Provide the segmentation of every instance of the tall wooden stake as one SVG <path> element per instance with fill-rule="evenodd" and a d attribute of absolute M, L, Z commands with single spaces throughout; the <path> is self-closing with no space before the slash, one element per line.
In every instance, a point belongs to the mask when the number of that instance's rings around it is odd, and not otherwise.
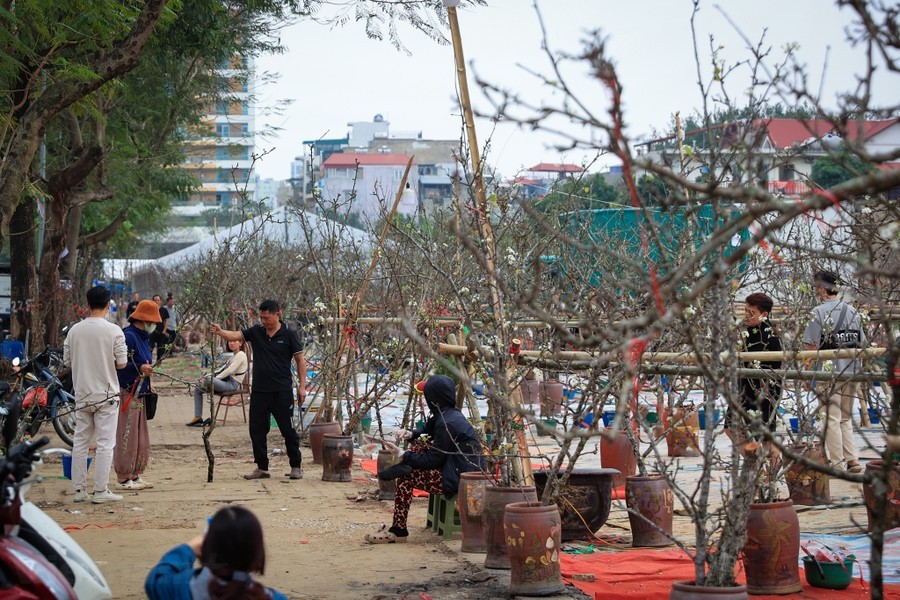
<path fill-rule="evenodd" d="M 488 283 L 492 302 L 493 316 L 501 349 L 507 345 L 503 335 L 504 319 L 504 309 L 496 279 L 495 258 L 495 244 L 489 217 L 490 215 L 485 193 L 482 166 L 468 87 L 464 55 L 456 8 L 451 5 L 448 9 L 448 20 L 450 25 L 460 93 L 460 99 L 468 141 L 473 174 L 473 184 L 478 207 L 477 215 L 484 244 L 485 260 L 488 270 Z M 517 456 L 512 462 L 513 470 L 517 479 L 527 485 L 533 485 L 533 478 L 527 442 L 523 430 L 516 430 L 516 439 L 519 446 Z M 515 409 L 522 406 L 522 397 L 520 387 L 516 386 L 510 393 L 509 402 Z M 510 377 L 515 375 L 515 359 L 511 357 L 507 361 L 507 383 L 511 382 Z"/>

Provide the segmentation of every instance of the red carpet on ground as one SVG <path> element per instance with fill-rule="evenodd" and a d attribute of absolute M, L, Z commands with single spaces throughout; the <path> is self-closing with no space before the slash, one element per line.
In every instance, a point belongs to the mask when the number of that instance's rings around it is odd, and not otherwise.
<path fill-rule="evenodd" d="M 619 552 L 603 552 L 584 555 L 561 554 L 561 567 L 564 580 L 598 600 L 616 600 L 668 598 L 673 581 L 694 579 L 693 563 L 681 550 L 673 549 L 660 550 L 644 549 L 630 549 Z M 857 575 L 849 588 L 842 590 L 830 590 L 812 587 L 807 584 L 801 566 L 800 575 L 804 588 L 803 592 L 786 596 L 752 596 L 761 600 L 773 600 L 785 598 L 819 600 L 869 598 L 869 587 L 867 582 L 864 587 Z M 900 600 L 900 585 L 885 585 L 885 599 Z M 572 576 L 577 574 L 594 574 L 595 582 L 573 580 Z M 742 583 L 746 580 L 741 571 L 736 579 Z"/>

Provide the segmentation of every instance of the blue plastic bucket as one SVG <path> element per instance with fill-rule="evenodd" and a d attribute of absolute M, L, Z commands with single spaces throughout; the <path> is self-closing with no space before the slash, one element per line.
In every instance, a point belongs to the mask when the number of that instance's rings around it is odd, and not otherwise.
<path fill-rule="evenodd" d="M 699 426 L 700 430 L 706 430 L 706 417 L 705 410 L 702 409 L 698 411 Z M 714 409 L 714 427 L 718 425 L 720 417 L 720 413 L 719 409 Z"/>
<path fill-rule="evenodd" d="M 72 459 L 71 455 L 63 455 L 62 458 L 63 472 L 63 476 L 67 479 L 72 479 Z M 92 461 L 92 457 L 87 457 L 87 469 L 89 470 Z"/>

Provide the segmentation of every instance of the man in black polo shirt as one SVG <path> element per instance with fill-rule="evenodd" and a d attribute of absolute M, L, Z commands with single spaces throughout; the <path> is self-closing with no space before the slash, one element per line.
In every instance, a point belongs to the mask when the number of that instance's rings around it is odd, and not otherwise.
<path fill-rule="evenodd" d="M 299 334 L 282 323 L 279 303 L 273 300 L 264 300 L 259 307 L 259 318 L 261 323 L 240 331 L 224 330 L 216 324 L 210 324 L 210 332 L 218 335 L 226 341 L 245 341 L 251 344 L 253 353 L 252 387 L 250 401 L 249 431 L 257 469 L 243 477 L 248 480 L 270 478 L 266 438 L 270 428 L 270 415 L 274 418 L 285 441 L 291 469 L 287 476 L 293 479 L 302 479 L 300 443 L 299 436 L 292 424 L 293 400 L 291 360 L 295 362 L 299 379 L 297 398 L 302 405 L 306 396 L 306 364 Z"/>

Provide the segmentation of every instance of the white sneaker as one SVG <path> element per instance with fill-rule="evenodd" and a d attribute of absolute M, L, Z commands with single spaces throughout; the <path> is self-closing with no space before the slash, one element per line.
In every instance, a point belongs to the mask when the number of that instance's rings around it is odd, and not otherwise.
<path fill-rule="evenodd" d="M 122 500 L 124 496 L 114 494 L 108 489 L 101 492 L 94 492 L 91 499 L 91 503 L 99 504 L 111 502 L 117 502 Z"/>
<path fill-rule="evenodd" d="M 133 480 L 133 483 L 135 483 L 142 486 L 142 489 L 150 489 L 154 487 L 154 484 L 150 482 L 143 480 L 140 476 Z"/>
<path fill-rule="evenodd" d="M 91 499 L 90 494 L 83 490 L 76 490 L 74 500 L 75 503 L 85 502 Z"/>
<path fill-rule="evenodd" d="M 146 486 L 141 484 L 136 480 L 130 480 L 123 483 L 117 484 L 117 489 L 120 490 L 137 491 L 145 488 Z"/>

